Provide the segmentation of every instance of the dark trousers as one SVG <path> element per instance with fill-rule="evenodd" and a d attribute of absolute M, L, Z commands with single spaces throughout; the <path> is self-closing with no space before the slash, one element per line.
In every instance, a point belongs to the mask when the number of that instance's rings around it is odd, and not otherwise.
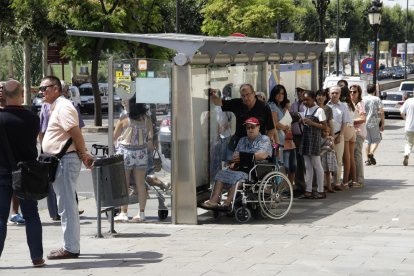
<path fill-rule="evenodd" d="M 25 220 L 26 234 L 26 238 L 30 253 L 31 260 L 39 259 L 43 257 L 42 234 L 42 227 L 38 211 L 38 202 L 34 200 L 27 200 L 19 199 L 20 207 Z M 9 216 L 11 199 L 13 194 L 11 176 L 0 176 L 0 257 L 3 250 L 7 232 L 7 221 Z"/>
<path fill-rule="evenodd" d="M 303 192 L 304 192 L 306 187 L 305 180 L 305 167 L 304 160 L 303 156 L 299 153 L 299 148 L 301 144 L 302 139 L 302 135 L 293 135 L 293 140 L 295 144 L 296 148 L 296 157 L 297 165 L 295 177 L 295 185 L 297 190 Z"/>

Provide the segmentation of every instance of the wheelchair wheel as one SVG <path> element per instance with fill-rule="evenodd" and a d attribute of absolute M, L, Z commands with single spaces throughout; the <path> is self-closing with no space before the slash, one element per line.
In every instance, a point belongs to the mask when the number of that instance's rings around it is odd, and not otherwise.
<path fill-rule="evenodd" d="M 168 210 L 158 210 L 158 216 L 160 220 L 165 220 L 168 216 L 168 212 L 169 214 Z"/>
<path fill-rule="evenodd" d="M 236 220 L 240 223 L 244 223 L 248 222 L 251 218 L 251 213 L 249 209 L 244 207 L 239 207 L 235 212 L 235 216 Z"/>
<path fill-rule="evenodd" d="M 281 219 L 287 215 L 291 207 L 293 200 L 293 189 L 288 177 L 280 172 L 269 172 L 263 179 L 259 187 L 258 193 L 259 205 L 263 212 L 268 218 L 275 219 Z"/>

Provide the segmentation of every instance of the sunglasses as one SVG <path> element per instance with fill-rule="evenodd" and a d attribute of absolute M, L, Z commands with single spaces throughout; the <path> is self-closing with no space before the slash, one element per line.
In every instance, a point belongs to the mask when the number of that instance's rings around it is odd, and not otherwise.
<path fill-rule="evenodd" d="M 39 90 L 43 92 L 47 90 L 47 88 L 54 86 L 53 84 L 51 85 L 45 86 L 41 86 L 40 85 Z"/>
<path fill-rule="evenodd" d="M 255 127 L 257 126 L 246 126 L 247 131 L 248 130 L 257 128 Z"/>
<path fill-rule="evenodd" d="M 351 94 L 358 93 L 358 91 L 352 90 L 350 92 Z"/>

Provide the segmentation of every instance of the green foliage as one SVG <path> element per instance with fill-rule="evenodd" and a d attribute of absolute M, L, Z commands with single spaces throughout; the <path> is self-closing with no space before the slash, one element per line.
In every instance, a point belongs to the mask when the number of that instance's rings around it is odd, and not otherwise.
<path fill-rule="evenodd" d="M 295 14 L 300 12 L 293 4 L 292 0 L 276 0 L 272 1 L 264 0 L 209 0 L 202 11 L 204 18 L 202 31 L 210 35 L 229 35 L 236 32 L 244 33 L 245 35 L 255 37 L 270 37 L 275 31 L 276 21 L 287 19 Z"/>
<path fill-rule="evenodd" d="M 42 77 L 42 52 L 41 43 L 32 43 L 31 54 L 30 64 L 31 78 L 31 85 L 39 85 Z M 14 67 L 14 78 L 18 80 L 23 83 L 23 76 L 24 72 L 23 63 L 23 49 L 21 44 L 16 43 L 12 45 L 12 60 Z"/>

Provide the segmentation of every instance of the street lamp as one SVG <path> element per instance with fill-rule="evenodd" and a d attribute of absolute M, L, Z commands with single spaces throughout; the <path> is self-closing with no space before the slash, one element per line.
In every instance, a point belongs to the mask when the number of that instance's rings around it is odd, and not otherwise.
<path fill-rule="evenodd" d="M 368 12 L 369 22 L 374 32 L 374 38 L 375 36 L 374 45 L 374 58 L 373 79 L 373 84 L 376 85 L 377 81 L 377 57 L 378 39 L 378 35 L 381 21 L 382 11 L 382 3 L 378 0 L 372 0 L 372 4 Z"/>
<path fill-rule="evenodd" d="M 326 13 L 327 8 L 330 2 L 330 0 L 312 0 L 312 2 L 316 9 L 319 17 L 319 40 L 320 42 L 324 42 L 324 28 L 323 30 L 324 25 L 324 21 Z M 323 51 L 322 51 L 319 57 L 318 69 L 318 73 L 319 79 L 318 77 L 319 85 L 319 89 L 321 89 L 323 85 L 323 71 L 324 55 Z"/>

